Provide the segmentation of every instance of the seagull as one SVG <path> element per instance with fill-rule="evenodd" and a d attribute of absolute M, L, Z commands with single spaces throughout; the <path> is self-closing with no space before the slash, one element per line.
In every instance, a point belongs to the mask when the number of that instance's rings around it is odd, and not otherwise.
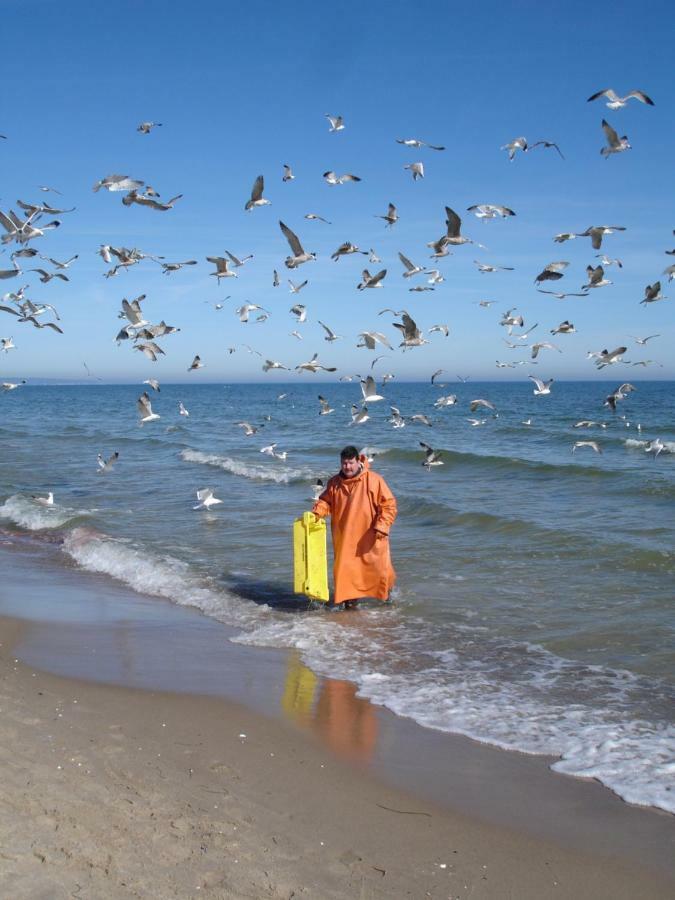
<path fill-rule="evenodd" d="M 543 395 L 547 395 L 551 393 L 550 387 L 553 382 L 553 379 L 549 379 L 546 383 L 532 375 L 527 376 L 534 382 L 536 386 L 533 392 L 536 396 Z"/>
<path fill-rule="evenodd" d="M 565 320 L 559 324 L 556 328 L 550 330 L 551 335 L 560 334 L 568 334 L 575 333 L 576 330 L 573 324 L 567 320 Z"/>
<path fill-rule="evenodd" d="M 582 237 L 591 237 L 592 246 L 594 250 L 599 250 L 601 247 L 603 237 L 618 231 L 625 231 L 626 227 L 611 225 L 612 226 L 601 225 L 597 226 L 590 226 L 583 232 L 575 236 Z M 557 240 L 557 238 L 562 236 L 558 236 L 553 240 Z"/>
<path fill-rule="evenodd" d="M 138 126 L 136 130 L 140 133 L 145 134 L 149 134 L 154 127 L 161 127 L 163 123 L 157 122 L 143 122 Z"/>
<path fill-rule="evenodd" d="M 324 488 L 324 484 L 321 479 L 317 479 L 317 481 L 311 486 L 312 494 L 310 499 L 314 501 L 318 500 Z"/>
<path fill-rule="evenodd" d="M 558 280 L 564 276 L 562 269 L 563 270 L 569 266 L 569 261 L 555 261 L 546 265 L 542 271 L 536 276 L 534 283 L 539 284 L 544 281 L 551 280 Z"/>
<path fill-rule="evenodd" d="M 376 215 L 375 217 L 384 219 L 386 223 L 386 227 L 391 227 L 397 222 L 399 218 L 395 204 L 389 203 L 388 208 L 386 215 Z"/>
<path fill-rule="evenodd" d="M 432 447 L 425 443 L 420 441 L 419 444 L 425 451 L 425 458 L 422 464 L 428 470 L 433 466 L 437 466 L 445 464 L 440 458 L 441 452 L 433 449 Z"/>
<path fill-rule="evenodd" d="M 50 507 L 54 505 L 54 496 L 53 492 L 48 492 L 47 496 L 31 495 L 31 498 L 38 504 L 45 507 Z"/>
<path fill-rule="evenodd" d="M 262 196 L 264 189 L 264 179 L 263 175 L 259 175 L 255 180 L 252 188 L 250 198 L 245 205 L 244 210 L 249 211 L 256 207 L 272 204 L 271 202 Z"/>
<path fill-rule="evenodd" d="M 377 393 L 377 386 L 373 377 L 369 375 L 365 379 L 361 379 L 360 383 L 363 396 L 363 404 L 370 402 L 374 402 L 386 399 Z"/>
<path fill-rule="evenodd" d="M 666 299 L 668 298 L 661 294 L 661 284 L 659 280 L 652 285 L 646 285 L 644 293 L 644 299 L 640 301 L 640 305 L 646 304 Z"/>
<path fill-rule="evenodd" d="M 600 152 L 607 160 L 610 155 L 632 149 L 626 135 L 619 138 L 618 134 L 609 124 L 605 119 L 602 119 L 602 126 L 605 136 L 607 142 L 607 146 L 602 148 Z"/>
<path fill-rule="evenodd" d="M 664 270 L 662 274 L 667 275 L 669 282 L 675 280 L 675 264 L 669 266 Z"/>
<path fill-rule="evenodd" d="M 589 352 L 587 358 L 595 357 L 595 363 L 598 369 L 600 369 L 612 364 L 622 361 L 623 354 L 627 351 L 627 347 L 621 346 L 610 352 L 605 349 L 601 351 Z"/>
<path fill-rule="evenodd" d="M 545 341 L 535 343 L 531 347 L 531 358 L 536 359 L 540 350 L 545 349 L 552 349 L 556 350 L 560 353 L 563 353 L 557 346 L 552 343 Z"/>
<path fill-rule="evenodd" d="M 655 459 L 665 448 L 664 444 L 659 437 L 651 441 L 650 441 L 648 445 L 644 448 L 646 453 L 653 453 Z"/>
<path fill-rule="evenodd" d="M 364 406 L 360 407 L 352 403 L 351 410 L 351 424 L 363 424 L 370 418 L 368 412 L 367 407 Z"/>
<path fill-rule="evenodd" d="M 321 407 L 319 415 L 327 415 L 335 411 L 330 405 L 328 400 L 321 395 L 318 395 L 319 402 Z"/>
<path fill-rule="evenodd" d="M 69 267 L 75 260 L 79 258 L 79 254 L 76 254 L 67 260 L 62 262 L 52 258 L 46 257 L 41 256 L 41 258 L 49 262 L 54 266 L 59 269 L 65 269 Z"/>
<path fill-rule="evenodd" d="M 425 415 L 417 413 L 409 417 L 411 422 L 418 422 L 428 427 L 434 427 L 431 419 Z"/>
<path fill-rule="evenodd" d="M 177 201 L 182 198 L 182 194 L 176 195 L 166 202 L 162 202 L 155 199 L 153 195 L 143 194 L 138 194 L 137 190 L 132 190 L 126 196 L 122 198 L 122 202 L 125 206 L 129 206 L 135 204 L 152 208 L 159 211 L 166 211 L 172 209 Z"/>
<path fill-rule="evenodd" d="M 405 421 L 403 417 L 402 417 L 398 408 L 392 405 L 390 408 L 392 414 L 388 421 L 392 426 L 394 428 L 401 428 L 405 427 Z"/>
<path fill-rule="evenodd" d="M 424 267 L 413 263 L 403 254 L 399 250 L 398 256 L 406 271 L 401 274 L 405 278 L 409 278 L 417 274 L 424 273 Z"/>
<path fill-rule="evenodd" d="M 279 369 L 283 370 L 290 371 L 290 369 L 284 365 L 279 362 L 268 359 L 267 358 L 262 366 L 262 370 L 266 372 L 273 369 Z"/>
<path fill-rule="evenodd" d="M 203 363 L 202 363 L 199 355 L 195 355 L 194 359 L 190 365 L 187 370 L 188 372 L 199 369 L 204 367 Z"/>
<path fill-rule="evenodd" d="M 419 179 L 424 178 L 424 166 L 422 162 L 416 162 L 411 164 L 405 165 L 403 168 L 410 171 L 414 182 Z"/>
<path fill-rule="evenodd" d="M 211 506 L 223 503 L 224 502 L 214 496 L 212 489 L 201 489 L 196 492 L 197 500 L 199 501 L 197 505 L 193 506 L 194 510 L 204 509 L 209 510 Z"/>
<path fill-rule="evenodd" d="M 254 258 L 252 254 L 239 258 L 234 255 L 229 251 L 225 250 L 227 256 L 234 267 L 240 267 L 244 265 L 247 261 Z"/>
<path fill-rule="evenodd" d="M 396 139 L 397 143 L 410 148 L 420 148 L 425 147 L 437 151 L 443 151 L 447 148 L 443 147 L 445 146 L 433 145 L 421 140 L 412 138 L 410 139 Z"/>
<path fill-rule="evenodd" d="M 337 175 L 334 171 L 330 170 L 323 173 L 324 180 L 330 185 L 340 185 L 349 182 L 360 182 L 362 179 L 358 176 L 348 173 Z"/>
<path fill-rule="evenodd" d="M 633 336 L 633 338 L 637 344 L 643 346 L 651 339 L 655 338 L 660 337 L 660 334 L 654 334 L 641 338 Z"/>
<path fill-rule="evenodd" d="M 12 349 L 16 349 L 15 345 L 12 337 L 8 338 L 0 338 L 0 351 L 7 353 Z"/>
<path fill-rule="evenodd" d="M 428 329 L 428 333 L 433 333 L 437 332 L 442 333 L 445 337 L 449 337 L 449 328 L 446 324 L 440 323 L 442 324 L 437 324 Z"/>
<path fill-rule="evenodd" d="M 149 385 L 155 392 L 160 392 L 160 386 L 159 381 L 153 378 L 149 378 L 151 379 L 146 379 L 143 383 Z"/>
<path fill-rule="evenodd" d="M 326 113 L 325 116 L 328 120 L 329 124 L 329 132 L 335 132 L 343 130 L 345 128 L 342 115 L 332 116 Z"/>
<path fill-rule="evenodd" d="M 295 294 L 299 293 L 308 283 L 308 279 L 298 284 L 295 283 L 288 278 L 288 283 L 290 287 L 290 292 Z"/>
<path fill-rule="evenodd" d="M 315 353 L 309 362 L 302 363 L 295 367 L 297 371 L 307 371 L 315 373 L 319 370 L 322 370 L 328 372 L 332 372 L 336 371 L 336 367 L 326 367 L 318 362 L 318 353 Z"/>
<path fill-rule="evenodd" d="M 504 145 L 499 149 L 503 150 L 507 150 L 509 155 L 509 160 L 513 161 L 518 150 L 526 152 L 528 148 L 527 139 L 523 136 L 514 138 L 511 142 Z"/>
<path fill-rule="evenodd" d="M 286 258 L 285 263 L 286 267 L 290 269 L 295 268 L 308 261 L 316 259 L 316 254 L 305 252 L 298 238 L 292 230 L 281 221 L 278 222 L 281 230 L 288 242 L 293 255 Z"/>
<path fill-rule="evenodd" d="M 243 429 L 245 436 L 250 436 L 256 433 L 264 425 L 256 426 L 252 425 L 245 421 L 234 423 L 236 427 L 240 427 Z"/>
<path fill-rule="evenodd" d="M 182 401 L 179 401 L 179 414 L 184 417 L 189 417 L 190 413 L 189 412 L 184 405 Z"/>
<path fill-rule="evenodd" d="M 612 392 L 604 401 L 603 405 L 608 406 L 615 412 L 617 402 L 624 400 L 629 393 L 637 390 L 631 383 L 623 383 Z"/>
<path fill-rule="evenodd" d="M 480 398 L 479 399 L 475 399 L 470 402 L 470 411 L 475 412 L 479 408 L 484 408 L 489 409 L 495 411 L 496 409 L 495 405 L 490 401 Z"/>
<path fill-rule="evenodd" d="M 157 361 L 159 355 L 165 355 L 165 352 L 154 342 L 151 341 L 137 344 L 133 348 L 133 350 L 141 352 L 149 359 L 153 362 Z"/>
<path fill-rule="evenodd" d="M 141 427 L 144 423 L 160 419 L 159 414 L 153 413 L 150 398 L 147 392 L 145 392 L 137 399 L 137 408 L 140 418 L 140 423 Z"/>
<path fill-rule="evenodd" d="M 290 166 L 286 164 L 283 164 L 284 173 L 282 177 L 282 182 L 287 182 L 295 179 L 295 175 L 294 175 Z"/>
<path fill-rule="evenodd" d="M 261 310 L 264 312 L 269 312 L 257 304 L 249 303 L 250 304 L 245 304 L 235 310 L 235 313 L 238 315 L 241 322 L 246 323 L 249 321 L 249 316 L 250 312 L 257 310 Z"/>
<path fill-rule="evenodd" d="M 223 257 L 206 257 L 206 260 L 216 265 L 216 271 L 208 274 L 216 277 L 219 284 L 220 279 L 226 277 L 238 277 L 237 273 L 232 271 L 228 268 L 230 261 Z"/>
<path fill-rule="evenodd" d="M 115 451 L 106 461 L 100 452 L 97 456 L 98 470 L 98 474 L 105 474 L 111 471 L 113 467 L 120 455 L 118 451 Z"/>
<path fill-rule="evenodd" d="M 333 223 L 316 214 L 312 213 L 307 213 L 309 214 L 305 214 L 304 218 L 310 220 L 317 220 L 325 223 L 326 224 L 330 225 Z"/>
<path fill-rule="evenodd" d="M 584 427 L 584 428 L 597 427 L 605 428 L 607 427 L 606 423 L 602 423 L 591 420 L 580 420 L 571 427 L 575 428 L 579 428 Z"/>
<path fill-rule="evenodd" d="M 412 318 L 408 314 L 404 312 L 402 316 L 402 323 L 392 322 L 393 326 L 400 330 L 403 334 L 404 338 L 400 345 L 406 348 L 411 347 L 420 346 L 429 342 L 421 336 L 421 332 Z"/>
<path fill-rule="evenodd" d="M 473 212 L 477 218 L 488 219 L 493 219 L 499 217 L 504 218 L 516 215 L 514 211 L 506 207 L 492 204 L 481 204 L 468 207 L 466 211 Z"/>
<path fill-rule="evenodd" d="M 596 441 L 578 441 L 573 444 L 572 450 L 573 454 L 577 448 L 589 447 L 597 453 L 601 454 L 602 450 Z"/>
<path fill-rule="evenodd" d="M 538 288 L 538 292 L 554 296 L 558 299 L 563 300 L 568 297 L 588 297 L 588 292 L 574 293 L 570 292 L 566 293 L 562 292 L 557 292 L 540 289 Z"/>
<path fill-rule="evenodd" d="M 111 192 L 135 190 L 144 186 L 143 181 L 133 179 L 126 175 L 113 174 L 105 177 L 96 183 L 93 187 L 93 191 L 98 192 L 102 187 Z"/>
<path fill-rule="evenodd" d="M 593 288 L 598 288 L 609 285 L 613 283 L 611 280 L 604 278 L 604 268 L 600 264 L 594 268 L 592 265 L 588 265 L 586 269 L 588 279 L 588 283 L 582 286 L 582 290 L 587 290 Z"/>
<path fill-rule="evenodd" d="M 474 259 L 474 264 L 478 267 L 479 272 L 484 273 L 493 273 L 499 271 L 514 271 L 513 267 L 498 266 L 487 264 L 482 263 Z"/>
<path fill-rule="evenodd" d="M 357 286 L 357 290 L 363 290 L 367 288 L 382 288 L 383 286 L 382 282 L 388 271 L 384 269 L 372 276 L 367 269 L 364 269 L 362 273 L 362 281 Z"/>
<path fill-rule="evenodd" d="M 346 241 L 338 247 L 331 257 L 334 261 L 338 261 L 341 256 L 357 253 L 368 256 L 367 251 L 361 251 L 357 246 L 350 242 Z"/>
<path fill-rule="evenodd" d="M 380 343 L 389 349 L 393 349 L 385 335 L 379 332 L 367 331 L 362 332 L 357 336 L 363 338 L 363 343 L 357 344 L 357 348 L 366 346 L 370 350 L 375 350 L 376 343 Z"/>
<path fill-rule="evenodd" d="M 633 90 L 623 97 L 617 95 L 613 89 L 609 88 L 596 92 L 588 98 L 587 102 L 591 102 L 601 97 L 605 97 L 607 101 L 606 106 L 613 110 L 625 107 L 630 99 L 633 98 L 641 102 L 646 105 L 654 106 L 654 102 L 643 92 L 638 90 Z"/>
<path fill-rule="evenodd" d="M 259 452 L 267 455 L 274 456 L 275 454 L 275 450 L 277 443 L 275 442 L 271 444 L 261 448 Z"/>
<path fill-rule="evenodd" d="M 438 269 L 431 269 L 433 270 L 428 270 L 424 273 L 429 275 L 428 283 L 432 285 L 440 284 L 445 280 Z"/>
<path fill-rule="evenodd" d="M 289 312 L 296 316 L 296 320 L 298 323 L 302 323 L 306 321 L 306 309 L 305 305 L 301 304 L 296 304 L 290 308 Z"/>
<path fill-rule="evenodd" d="M 620 269 L 624 266 L 620 259 L 613 259 L 606 256 L 608 255 L 604 254 L 596 254 L 596 258 L 600 258 L 601 262 L 604 267 L 608 267 L 612 265 L 617 265 Z"/>
<path fill-rule="evenodd" d="M 375 252 L 372 248 L 370 248 L 369 253 L 369 262 L 372 264 L 376 264 L 381 262 L 381 259 Z"/>
<path fill-rule="evenodd" d="M 326 335 L 324 336 L 324 340 L 331 342 L 340 339 L 341 336 L 337 335 L 332 329 L 319 320 L 317 320 L 319 325 L 326 331 Z"/>
<path fill-rule="evenodd" d="M 450 394 L 448 395 L 439 397 L 434 403 L 434 406 L 438 408 L 453 406 L 457 404 L 458 400 L 457 396 L 454 394 Z"/>

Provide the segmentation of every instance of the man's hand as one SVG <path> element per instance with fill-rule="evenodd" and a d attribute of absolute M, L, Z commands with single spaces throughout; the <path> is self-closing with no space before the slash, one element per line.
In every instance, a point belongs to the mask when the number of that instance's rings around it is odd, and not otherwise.
<path fill-rule="evenodd" d="M 388 535 L 383 532 L 377 530 L 375 531 L 376 539 L 377 541 L 384 539 L 388 537 Z"/>

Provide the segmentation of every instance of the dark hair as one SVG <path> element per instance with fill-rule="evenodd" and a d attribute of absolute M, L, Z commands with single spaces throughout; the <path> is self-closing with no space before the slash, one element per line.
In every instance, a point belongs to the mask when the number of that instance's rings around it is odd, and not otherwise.
<path fill-rule="evenodd" d="M 359 459 L 359 452 L 357 448 L 352 445 L 348 445 L 342 449 L 340 453 L 340 457 L 341 461 L 348 459 Z"/>

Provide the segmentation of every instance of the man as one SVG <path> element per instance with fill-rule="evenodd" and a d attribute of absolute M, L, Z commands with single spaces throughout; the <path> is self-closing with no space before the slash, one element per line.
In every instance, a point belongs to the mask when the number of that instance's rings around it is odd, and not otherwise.
<path fill-rule="evenodd" d="M 396 577 L 391 561 L 388 535 L 397 513 L 396 500 L 383 478 L 371 470 L 365 457 L 353 446 L 347 446 L 340 453 L 341 468 L 339 473 L 331 478 L 311 511 L 320 518 L 330 515 L 334 555 L 334 605 L 345 603 L 345 607 L 354 607 L 360 597 L 373 597 L 387 602 Z"/>

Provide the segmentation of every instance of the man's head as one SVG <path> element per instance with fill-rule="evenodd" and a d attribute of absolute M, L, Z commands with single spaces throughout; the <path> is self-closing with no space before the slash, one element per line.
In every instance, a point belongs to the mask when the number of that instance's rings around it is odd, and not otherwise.
<path fill-rule="evenodd" d="M 341 469 L 341 473 L 344 477 L 349 478 L 353 477 L 361 472 L 361 463 L 359 459 L 359 453 L 357 448 L 351 445 L 344 448 L 340 453 Z"/>

